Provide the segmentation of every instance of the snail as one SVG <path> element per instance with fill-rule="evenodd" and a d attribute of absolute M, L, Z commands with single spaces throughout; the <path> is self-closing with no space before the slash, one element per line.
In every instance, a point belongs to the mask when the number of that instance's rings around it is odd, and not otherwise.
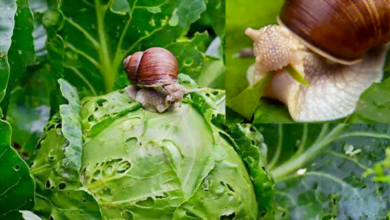
<path fill-rule="evenodd" d="M 286 0 L 277 19 L 280 25 L 270 25 L 258 30 L 248 28 L 245 33 L 254 40 L 254 53 L 256 57 L 256 63 L 247 70 L 247 77 L 251 87 L 270 71 L 276 71 L 262 96 L 280 100 L 288 107 L 290 114 L 294 121 L 301 122 L 327 121 L 346 117 L 354 112 L 360 96 L 372 83 L 380 82 L 383 76 L 383 67 L 390 40 L 390 0 L 376 0 L 372 1 L 354 0 L 349 1 L 331 0 L 318 1 L 308 0 Z M 292 78 L 284 68 L 289 65 L 296 69 L 305 79 L 309 86 L 303 85 Z"/>
<path fill-rule="evenodd" d="M 174 55 L 169 51 L 163 48 L 153 47 L 141 52 L 137 52 L 125 58 L 123 64 L 129 80 L 134 84 L 126 88 L 126 90 L 130 98 L 139 102 L 147 110 L 154 112 L 163 112 L 171 110 L 179 106 L 183 99 L 184 94 L 195 91 L 200 91 L 195 89 L 191 90 L 187 89 L 180 85 L 177 79 L 178 75 L 178 62 Z"/>

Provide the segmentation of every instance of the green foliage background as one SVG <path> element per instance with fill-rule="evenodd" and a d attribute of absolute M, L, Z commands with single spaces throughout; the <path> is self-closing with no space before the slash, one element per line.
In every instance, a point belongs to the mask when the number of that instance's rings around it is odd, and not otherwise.
<path fill-rule="evenodd" d="M 225 30 L 224 21 L 225 2 L 221 0 L 152 0 L 104 0 L 66 1 L 48 0 L 5 0 L 0 2 L 0 117 L 0 159 L 2 180 L 0 184 L 0 218 L 21 219 L 20 209 L 30 210 L 34 204 L 34 187 L 28 168 L 34 158 L 37 143 L 49 118 L 59 111 L 59 106 L 67 101 L 62 97 L 57 80 L 63 78 L 71 82 L 76 87 L 81 98 L 106 93 L 129 85 L 122 67 L 122 60 L 133 52 L 155 46 L 165 47 L 172 51 L 178 59 L 180 72 L 191 76 L 202 87 L 225 88 L 223 51 Z M 80 143 L 72 143 L 73 153 L 80 149 Z M 78 161 L 69 161 L 75 168 L 80 165 Z M 75 111 L 71 108 L 61 111 Z"/>

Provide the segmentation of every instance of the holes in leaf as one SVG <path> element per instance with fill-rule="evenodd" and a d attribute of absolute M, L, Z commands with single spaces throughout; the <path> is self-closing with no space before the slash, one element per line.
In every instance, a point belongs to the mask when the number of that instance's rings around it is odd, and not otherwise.
<path fill-rule="evenodd" d="M 30 156 L 29 153 L 25 152 L 23 152 L 22 155 L 25 159 L 29 159 Z"/>
<path fill-rule="evenodd" d="M 112 192 L 110 188 L 105 188 L 107 189 L 104 189 L 100 191 L 100 195 L 103 197 L 111 197 L 112 196 Z"/>
<path fill-rule="evenodd" d="M 100 170 L 96 170 L 93 174 L 93 178 L 96 179 L 100 179 L 101 177 L 101 171 Z"/>
<path fill-rule="evenodd" d="M 50 220 L 55 220 L 53 216 L 50 216 Z"/>
<path fill-rule="evenodd" d="M 134 137 L 130 137 L 132 138 L 128 138 L 126 141 L 126 143 L 132 145 L 136 145 L 138 141 L 138 139 Z"/>
<path fill-rule="evenodd" d="M 261 214 L 260 212 L 260 217 L 264 217 L 266 214 L 266 212 L 262 212 Z"/>
<path fill-rule="evenodd" d="M 212 91 L 211 93 L 215 96 L 219 95 L 221 93 L 218 91 Z"/>
<path fill-rule="evenodd" d="M 20 166 L 18 165 L 17 164 L 14 168 L 15 171 L 19 171 L 20 170 Z"/>
<path fill-rule="evenodd" d="M 82 200 L 85 204 L 87 201 L 84 197 Z"/>
<path fill-rule="evenodd" d="M 319 183 L 318 182 L 315 182 L 314 184 L 313 182 L 312 189 L 315 190 L 318 188 Z"/>
<path fill-rule="evenodd" d="M 96 102 L 99 107 L 102 107 L 105 102 L 107 102 L 107 100 L 102 98 L 99 98 Z"/>
<path fill-rule="evenodd" d="M 209 191 L 211 184 L 212 186 L 212 181 L 207 178 L 205 178 L 202 185 L 202 190 L 206 192 Z"/>
<path fill-rule="evenodd" d="M 14 149 L 19 150 L 23 149 L 22 148 L 22 147 L 19 143 L 15 142 L 13 144 Z"/>
<path fill-rule="evenodd" d="M 104 170 L 105 175 L 111 175 L 113 172 L 113 167 L 110 165 L 108 165 Z"/>
<path fill-rule="evenodd" d="M 117 91 L 121 94 L 125 93 L 124 92 L 124 90 L 123 91 L 122 89 Z"/>
<path fill-rule="evenodd" d="M 97 163 L 94 167 L 94 171 L 90 173 L 92 173 L 91 183 L 103 178 L 111 177 L 116 175 L 125 173 L 127 171 L 131 168 L 131 163 L 128 161 L 123 160 L 122 158 L 117 158 L 119 159 L 114 159 L 100 163 Z"/>
<path fill-rule="evenodd" d="M 144 207 L 150 207 L 154 205 L 154 199 L 151 197 L 149 197 L 145 200 L 144 200 L 136 202 L 136 205 Z"/>
<path fill-rule="evenodd" d="M 233 220 L 236 216 L 234 212 L 228 215 L 224 215 L 220 216 L 220 220 Z"/>
<path fill-rule="evenodd" d="M 261 167 L 264 172 L 266 172 L 266 168 L 263 166 Z"/>
<path fill-rule="evenodd" d="M 117 170 L 117 172 L 122 174 L 123 173 L 124 173 L 131 168 L 131 166 L 130 162 L 126 161 L 121 161 L 123 162 L 119 163 Z"/>
<path fill-rule="evenodd" d="M 88 120 L 87 118 L 88 122 L 93 122 L 95 119 L 94 114 L 91 114 L 88 118 Z"/>
<path fill-rule="evenodd" d="M 227 187 L 230 191 L 235 192 L 233 188 L 228 184 L 226 184 Z"/>
<path fill-rule="evenodd" d="M 41 141 L 38 142 L 36 149 L 37 150 L 41 149 L 41 144 L 45 139 L 46 138 L 42 138 Z"/>
<path fill-rule="evenodd" d="M 220 183 L 221 185 L 226 187 L 229 191 L 234 192 L 235 192 L 233 188 L 228 184 L 224 182 L 221 181 Z"/>
<path fill-rule="evenodd" d="M 50 180 L 47 180 L 45 184 L 45 188 L 50 189 L 51 185 Z"/>
<path fill-rule="evenodd" d="M 157 198 L 155 199 L 163 199 L 168 197 L 168 194 L 164 193 L 161 195 L 154 196 Z"/>
<path fill-rule="evenodd" d="M 67 184 L 63 182 L 59 184 L 58 187 L 60 190 L 61 190 L 65 189 L 67 185 L 65 185 Z"/>

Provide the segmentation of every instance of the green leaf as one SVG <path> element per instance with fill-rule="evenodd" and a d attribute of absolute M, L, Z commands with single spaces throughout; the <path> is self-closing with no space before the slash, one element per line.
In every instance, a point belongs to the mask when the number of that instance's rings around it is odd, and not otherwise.
<path fill-rule="evenodd" d="M 252 87 L 248 87 L 238 95 L 232 99 L 228 100 L 227 107 L 228 105 L 231 109 L 245 117 L 246 119 L 251 120 L 252 117 L 259 103 L 262 94 L 266 88 L 266 87 L 271 80 L 274 74 L 274 72 L 270 72 L 260 80 Z"/>
<path fill-rule="evenodd" d="M 387 79 L 381 83 L 375 83 L 361 95 L 360 99 L 357 106 L 354 114 L 349 120 L 349 122 L 356 123 L 390 123 L 390 79 Z"/>
<path fill-rule="evenodd" d="M 28 162 L 30 161 L 31 157 L 34 153 L 37 143 L 43 133 L 45 124 L 46 124 L 49 118 L 50 108 L 50 92 L 56 83 L 54 81 L 51 76 L 47 66 L 44 67 L 32 72 L 32 76 L 28 79 L 23 87 L 19 86 L 15 88 L 9 101 L 7 116 L 7 120 L 13 128 L 12 141 L 14 147 L 22 157 L 22 158 Z"/>
<path fill-rule="evenodd" d="M 269 153 L 276 158 L 271 160 L 272 167 L 271 172 L 275 178 L 276 183 L 275 202 L 276 206 L 274 219 L 305 219 L 309 220 L 320 219 L 365 219 L 369 220 L 386 219 L 390 205 L 388 201 L 390 190 L 387 183 L 377 182 L 363 175 L 371 170 L 372 165 L 385 159 L 385 153 L 390 143 L 390 126 L 383 124 L 363 125 L 339 125 L 335 126 L 314 124 L 306 125 L 269 125 L 258 125 L 259 129 L 263 131 L 264 141 L 270 149 L 280 149 Z"/>
<path fill-rule="evenodd" d="M 9 99 L 11 92 L 16 86 L 21 78 L 27 74 L 26 69 L 28 64 L 33 62 L 35 58 L 34 41 L 33 34 L 34 26 L 34 22 L 32 13 L 29 7 L 28 0 L 17 0 L 17 11 L 15 15 L 15 26 L 13 31 L 12 40 L 11 46 L 8 53 L 10 68 L 10 75 L 7 90 L 7 99 Z"/>
<path fill-rule="evenodd" d="M 40 64 L 43 62 L 47 60 L 47 51 L 45 47 L 45 44 L 47 36 L 43 23 L 42 18 L 44 13 L 48 8 L 48 6 L 46 0 L 35 0 L 33 1 L 29 1 L 30 8 L 33 13 L 34 19 L 34 29 L 33 34 L 34 40 L 34 44 L 36 59 L 36 64 Z"/>
<path fill-rule="evenodd" d="M 204 62 L 204 54 L 197 49 L 198 46 L 205 41 L 208 37 L 208 33 L 196 33 L 193 39 L 184 41 L 179 41 L 168 45 L 166 48 L 174 54 L 178 61 L 179 67 L 179 73 L 183 73 L 190 76 L 191 78 L 196 79 L 199 75 L 203 68 Z"/>
<path fill-rule="evenodd" d="M 7 56 L 9 49 L 11 45 L 11 38 L 13 31 L 15 22 L 14 19 L 16 11 L 16 4 L 14 0 L 9 0 L 5 1 L 0 1 L 0 9 L 2 12 L 0 15 L 0 31 L 1 29 L 0 36 L 0 102 L 2 101 L 5 95 L 5 90 L 6 92 L 8 82 L 10 69 Z"/>
<path fill-rule="evenodd" d="M 296 70 L 296 69 L 290 64 L 285 67 L 284 68 L 293 79 L 300 83 L 304 85 L 309 86 L 309 85 L 305 79 L 304 79 L 303 75 Z"/>
<path fill-rule="evenodd" d="M 30 210 L 34 207 L 34 183 L 30 175 L 27 164 L 21 159 L 16 151 L 11 148 L 11 127 L 7 122 L 0 119 L 0 174 L 1 178 L 0 185 L 0 219 L 21 219 L 21 214 L 19 213 L 19 209 Z"/>
<path fill-rule="evenodd" d="M 267 1 L 249 0 L 244 1 L 226 0 L 226 48 L 226 79 L 227 101 L 228 102 L 239 94 L 248 87 L 248 83 L 246 75 L 247 69 L 255 62 L 255 58 L 238 58 L 233 55 L 245 48 L 253 48 L 253 40 L 246 36 L 245 33 L 246 28 L 251 27 L 255 29 L 259 29 L 264 26 L 271 24 L 276 24 L 276 18 L 284 1 L 282 0 Z"/>
<path fill-rule="evenodd" d="M 62 120 L 62 132 L 64 136 L 69 143 L 65 148 L 64 153 L 62 164 L 65 170 L 69 170 L 66 172 L 74 172 L 78 173 L 81 167 L 82 147 L 83 143 L 81 127 L 81 123 L 80 114 L 81 108 L 80 103 L 77 92 L 66 80 L 60 79 L 59 82 L 61 91 L 63 96 L 68 100 L 69 104 L 60 106 L 60 113 Z"/>
<path fill-rule="evenodd" d="M 205 0 L 207 6 L 206 15 L 208 18 L 214 30 L 218 36 L 222 39 L 225 37 L 225 10 L 226 6 L 225 0 Z"/>
<path fill-rule="evenodd" d="M 245 163 L 254 186 L 258 208 L 260 215 L 268 211 L 273 207 L 274 199 L 274 182 L 270 176 L 266 167 L 267 161 L 266 157 L 267 153 L 267 146 L 263 142 L 263 136 L 258 132 L 256 128 L 249 124 L 232 124 L 228 125 L 229 129 L 229 133 L 234 140 L 236 144 L 235 149 L 243 161 Z"/>
<path fill-rule="evenodd" d="M 292 123 L 295 121 L 293 121 L 287 108 L 284 104 L 276 100 L 264 98 L 262 98 L 259 102 L 257 109 L 255 111 L 252 123 L 254 124 L 267 123 Z"/>
<path fill-rule="evenodd" d="M 81 1 L 71 0 L 61 2 L 60 10 L 63 14 L 64 25 L 57 34 L 62 37 L 65 47 L 65 53 L 64 74 L 65 78 L 78 88 L 82 96 L 101 94 L 113 90 L 116 79 L 124 73 L 122 65 L 123 59 L 130 54 L 154 46 L 166 47 L 177 42 L 180 37 L 187 32 L 190 26 L 206 8 L 203 0 L 164 1 L 160 0 L 151 2 L 146 0 L 129 1 L 129 10 L 119 10 L 117 4 L 124 4 L 123 0 L 115 5 L 113 0 L 93 1 Z M 183 66 L 183 62 L 179 62 L 179 69 L 192 70 L 188 74 L 195 78 L 200 74 L 198 61 Z M 194 54 L 190 49 L 182 48 L 183 53 L 179 55 L 187 58 Z M 47 36 L 50 42 L 51 36 Z"/>
<path fill-rule="evenodd" d="M 98 205 L 94 198 L 91 195 L 80 188 L 81 185 L 79 181 L 70 179 L 67 173 L 63 172 L 62 164 L 65 157 L 64 153 L 62 149 L 68 145 L 68 142 L 62 133 L 61 122 L 61 118 L 56 116 L 46 125 L 45 133 L 38 145 L 38 150 L 37 155 L 31 168 L 31 172 L 36 183 L 36 202 L 33 212 L 43 219 L 63 219 L 98 220 L 102 219 Z"/>
<path fill-rule="evenodd" d="M 206 57 L 204 68 L 197 81 L 200 87 L 209 87 L 219 89 L 225 89 L 225 83 L 226 79 L 225 74 L 226 71 L 225 66 L 223 59 L 224 55 L 222 42 L 219 37 L 216 37 L 211 43 L 207 49 L 205 55 L 206 53 L 207 59 Z"/>

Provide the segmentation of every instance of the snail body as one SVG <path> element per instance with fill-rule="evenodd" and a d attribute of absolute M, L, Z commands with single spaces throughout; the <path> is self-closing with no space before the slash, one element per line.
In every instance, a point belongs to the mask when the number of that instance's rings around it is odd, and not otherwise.
<path fill-rule="evenodd" d="M 138 101 L 147 110 L 155 112 L 164 112 L 178 107 L 183 99 L 183 96 L 186 91 L 177 81 L 178 73 L 178 65 L 177 60 L 171 52 L 163 48 L 153 47 L 141 52 L 137 52 L 127 57 L 123 62 L 125 70 L 129 79 L 134 84 L 127 88 L 127 92 L 132 99 Z"/>
<path fill-rule="evenodd" d="M 333 0 L 320 1 L 304 0 L 286 0 L 278 19 L 280 25 L 270 25 L 259 30 L 247 29 L 246 34 L 254 40 L 254 51 L 256 58 L 256 64 L 248 70 L 247 77 L 251 87 L 271 70 L 276 72 L 262 96 L 280 100 L 288 107 L 290 114 L 295 121 L 306 122 L 335 120 L 350 115 L 355 109 L 360 96 L 373 82 L 380 82 L 383 76 L 383 66 L 390 39 L 390 2 L 385 0 L 369 1 L 363 1 L 353 0 L 349 1 Z M 300 72 L 310 86 L 303 85 L 293 79 L 283 68 L 290 65 Z"/>

